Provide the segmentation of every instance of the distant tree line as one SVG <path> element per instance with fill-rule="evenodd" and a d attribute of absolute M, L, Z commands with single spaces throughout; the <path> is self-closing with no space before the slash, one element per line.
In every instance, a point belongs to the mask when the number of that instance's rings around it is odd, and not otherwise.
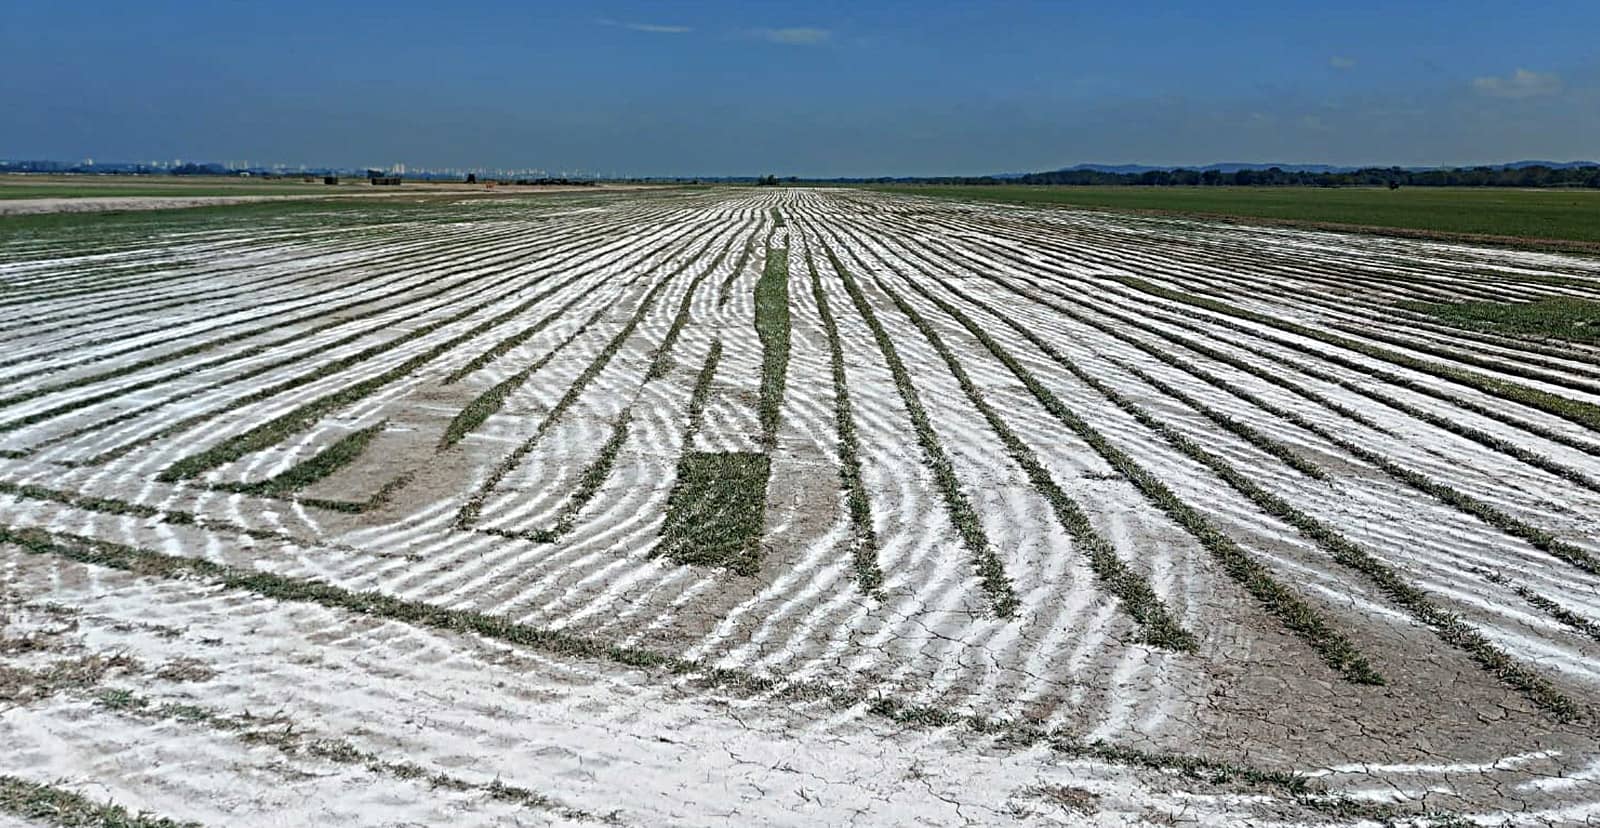
<path fill-rule="evenodd" d="M 1413 170 L 1396 167 L 1375 167 L 1343 172 L 1290 171 L 1275 167 L 1260 170 L 1244 169 L 1233 171 L 1179 169 L 1124 173 L 1089 170 L 1065 170 L 1028 174 L 1010 178 L 982 177 L 943 177 L 908 179 L 874 179 L 879 183 L 911 183 L 961 185 L 1062 185 L 1163 186 L 1315 186 L 1319 187 L 1374 186 L 1535 187 L 1581 187 L 1600 188 L 1600 166 L 1561 168 L 1535 165 L 1516 168 L 1489 167 Z"/>

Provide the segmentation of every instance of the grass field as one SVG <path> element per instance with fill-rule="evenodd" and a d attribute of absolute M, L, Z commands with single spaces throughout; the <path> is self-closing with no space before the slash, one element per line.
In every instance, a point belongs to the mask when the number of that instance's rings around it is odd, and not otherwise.
<path fill-rule="evenodd" d="M 1600 261 L 1592 257 L 1134 213 L 1006 206 L 841 188 L 721 188 L 565 192 L 538 198 L 367 199 L 0 220 L 0 823 L 81 825 L 492 824 L 1558 825 L 1600 820 L 1600 346 L 1586 336 L 1600 292 Z"/>
<path fill-rule="evenodd" d="M 337 189 L 323 184 L 320 177 L 312 184 L 298 178 L 269 179 L 205 176 L 181 177 L 57 175 L 0 175 L 0 199 L 115 197 L 289 195 L 327 192 Z M 367 185 L 365 181 L 346 179 L 342 186 Z"/>
<path fill-rule="evenodd" d="M 949 198 L 1146 211 L 1331 224 L 1456 234 L 1600 243 L 1600 190 L 1520 190 L 1492 188 L 1403 188 L 1392 191 L 1381 188 L 1237 187 L 1070 187 L 1003 185 L 999 186 L 899 186 L 882 188 L 891 191 Z"/>

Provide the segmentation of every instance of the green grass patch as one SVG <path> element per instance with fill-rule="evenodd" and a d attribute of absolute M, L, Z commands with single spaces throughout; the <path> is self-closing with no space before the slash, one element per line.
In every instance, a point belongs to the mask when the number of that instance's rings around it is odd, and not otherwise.
<path fill-rule="evenodd" d="M 1403 303 L 1404 308 L 1429 314 L 1455 326 L 1472 330 L 1550 338 L 1587 343 L 1600 343 L 1600 302 L 1570 297 L 1548 297 L 1527 303 L 1469 302 L 1451 304 Z"/>
<path fill-rule="evenodd" d="M 25 820 L 67 828 L 199 828 L 199 823 L 178 821 L 144 812 L 134 813 L 112 802 L 96 802 L 78 793 L 52 785 L 35 782 L 9 775 L 0 775 L 0 810 Z"/>
<path fill-rule="evenodd" d="M 666 504 L 666 516 L 656 553 L 683 565 L 722 566 L 740 575 L 749 576 L 757 574 L 761 553 L 759 542 L 764 526 L 766 490 L 770 473 L 770 459 L 767 454 L 751 452 L 685 452 L 678 464 L 677 478 Z"/>
<path fill-rule="evenodd" d="M 1404 188 L 1392 191 L 1383 188 L 1059 186 L 891 186 L 874 188 L 893 192 L 957 199 L 1142 211 L 1394 230 L 1594 243 L 1600 242 L 1600 192 L 1583 190 L 1535 190 L 1500 188 Z"/>
<path fill-rule="evenodd" d="M 763 347 L 762 378 L 760 388 L 759 414 L 763 435 L 763 444 L 770 450 L 775 442 L 785 388 L 790 346 L 790 322 L 788 280 L 788 250 L 772 248 L 768 253 L 764 270 L 755 287 L 755 327 Z"/>

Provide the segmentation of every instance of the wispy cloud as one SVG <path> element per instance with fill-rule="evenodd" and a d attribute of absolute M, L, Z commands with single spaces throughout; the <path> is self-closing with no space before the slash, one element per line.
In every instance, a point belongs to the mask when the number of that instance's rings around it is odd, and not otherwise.
<path fill-rule="evenodd" d="M 601 25 L 623 28 L 635 31 L 655 33 L 678 34 L 692 32 L 693 28 L 688 26 L 641 22 L 621 21 L 605 18 L 599 18 L 595 22 Z"/>
<path fill-rule="evenodd" d="M 1329 58 L 1329 67 L 1339 70 L 1347 70 L 1356 66 L 1356 60 L 1348 57 L 1335 55 Z"/>
<path fill-rule="evenodd" d="M 1562 85 L 1560 77 L 1554 74 L 1536 72 L 1518 67 L 1510 76 L 1501 77 L 1495 76 L 1475 78 L 1472 82 L 1472 86 L 1478 93 L 1494 97 L 1518 99 L 1554 95 L 1561 91 Z"/>
<path fill-rule="evenodd" d="M 831 38 L 831 32 L 827 29 L 812 27 L 785 27 L 783 28 L 761 28 L 752 30 L 751 34 L 756 37 L 776 43 L 788 45 L 817 45 L 825 42 Z"/>

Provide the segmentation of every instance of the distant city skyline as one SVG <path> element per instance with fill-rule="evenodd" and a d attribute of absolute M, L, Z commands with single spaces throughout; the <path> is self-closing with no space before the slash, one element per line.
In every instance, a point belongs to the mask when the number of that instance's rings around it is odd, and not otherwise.
<path fill-rule="evenodd" d="M 1001 0 L 985 4 L 700 2 L 604 4 L 481 2 L 440 10 L 418 1 L 193 5 L 163 0 L 134 5 L 91 0 L 69 6 L 21 4 L 0 19 L 0 156 L 12 158 L 219 158 L 356 168 L 377 161 L 426 169 L 583 171 L 602 176 L 800 175 L 808 177 L 984 174 L 1056 169 L 1086 162 L 1174 167 L 1240 159 L 1340 165 L 1465 166 L 1533 158 L 1563 161 L 1600 158 L 1600 54 L 1592 45 L 1600 3 L 1557 0 L 1509 7 L 1483 0 L 1397 4 L 1284 2 L 1071 4 Z"/>

